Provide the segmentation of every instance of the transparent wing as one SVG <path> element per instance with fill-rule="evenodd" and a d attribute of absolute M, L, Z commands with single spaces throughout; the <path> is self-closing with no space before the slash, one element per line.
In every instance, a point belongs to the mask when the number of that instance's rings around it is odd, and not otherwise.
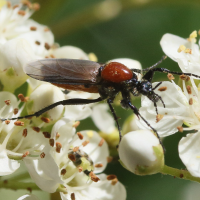
<path fill-rule="evenodd" d="M 48 82 L 60 84 L 96 84 L 98 83 L 98 79 L 99 69 L 101 66 L 100 64 L 92 61 L 75 59 L 42 59 L 44 60 L 39 60 L 29 63 L 25 66 L 25 70 L 26 74 L 35 79 Z"/>

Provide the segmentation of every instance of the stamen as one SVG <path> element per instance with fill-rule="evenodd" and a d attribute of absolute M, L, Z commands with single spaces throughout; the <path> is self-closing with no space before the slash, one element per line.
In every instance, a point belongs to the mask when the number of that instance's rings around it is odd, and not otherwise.
<path fill-rule="evenodd" d="M 41 117 L 41 120 L 46 123 L 49 123 L 50 121 L 50 119 L 46 117 Z"/>
<path fill-rule="evenodd" d="M 177 51 L 180 53 L 181 52 L 185 50 L 187 48 L 183 45 L 180 45 Z"/>
<path fill-rule="evenodd" d="M 112 180 L 116 178 L 117 178 L 117 176 L 113 174 L 107 176 L 107 180 Z"/>
<path fill-rule="evenodd" d="M 181 76 L 180 74 L 180 78 L 183 80 L 188 81 L 190 80 L 190 77 L 186 75 L 182 74 Z"/>
<path fill-rule="evenodd" d="M 59 139 L 60 135 L 57 131 L 56 136 L 56 140 Z"/>
<path fill-rule="evenodd" d="M 15 108 L 13 112 L 15 115 L 18 113 L 18 108 Z"/>
<path fill-rule="evenodd" d="M 38 28 L 33 26 L 31 27 L 30 28 L 31 31 L 36 31 L 37 29 Z"/>
<path fill-rule="evenodd" d="M 71 200 L 75 200 L 75 193 L 71 193 Z"/>
<path fill-rule="evenodd" d="M 80 140 L 84 139 L 83 138 L 83 135 L 79 132 L 77 132 L 77 134 Z"/>
<path fill-rule="evenodd" d="M 107 161 L 108 163 L 112 162 L 113 158 L 114 157 L 110 156 L 108 158 L 107 156 Z"/>
<path fill-rule="evenodd" d="M 192 94 L 191 86 L 187 85 L 189 86 L 186 87 L 188 94 Z"/>
<path fill-rule="evenodd" d="M 97 168 L 99 168 L 103 167 L 103 164 L 99 163 L 100 164 L 95 164 L 96 169 Z"/>
<path fill-rule="evenodd" d="M 5 120 L 5 124 L 7 125 L 10 124 L 10 120 Z"/>
<path fill-rule="evenodd" d="M 103 144 L 105 140 L 102 138 L 98 145 L 99 146 L 101 147 Z"/>
<path fill-rule="evenodd" d="M 112 180 L 111 183 L 113 186 L 117 184 L 118 183 L 118 179 L 116 178 Z"/>
<path fill-rule="evenodd" d="M 24 95 L 20 93 L 19 95 L 18 93 L 18 97 L 22 103 L 23 101 L 24 103 L 25 99 Z"/>
<path fill-rule="evenodd" d="M 84 171 L 83 170 L 83 169 L 80 165 L 78 168 L 79 173 L 80 172 Z"/>
<path fill-rule="evenodd" d="M 182 126 L 178 126 L 177 128 L 179 132 L 183 132 L 183 127 Z"/>
<path fill-rule="evenodd" d="M 50 31 L 51 30 L 47 27 L 45 27 L 44 30 L 46 32 Z"/>
<path fill-rule="evenodd" d="M 187 53 L 192 54 L 192 49 L 187 48 L 187 50 L 186 48 L 184 52 Z"/>
<path fill-rule="evenodd" d="M 53 148 L 54 144 L 54 139 L 49 139 L 49 143 L 51 147 L 52 146 Z"/>
<path fill-rule="evenodd" d="M 91 171 L 89 175 L 90 176 L 92 181 L 94 182 L 98 182 L 100 179 Z"/>
<path fill-rule="evenodd" d="M 89 142 L 89 140 L 86 140 L 82 143 L 83 147 L 85 147 Z"/>
<path fill-rule="evenodd" d="M 33 5 L 32 3 L 33 10 L 38 11 L 40 8 L 40 4 L 36 3 L 34 3 Z"/>
<path fill-rule="evenodd" d="M 11 2 L 7 1 L 7 7 L 10 8 L 11 8 L 12 4 L 11 6 Z"/>
<path fill-rule="evenodd" d="M 76 159 L 75 155 L 71 154 L 68 154 L 68 158 L 73 162 L 77 161 L 76 160 Z"/>
<path fill-rule="evenodd" d="M 55 57 L 52 53 L 50 56 L 51 58 L 55 58 Z"/>
<path fill-rule="evenodd" d="M 22 158 L 24 158 L 28 156 L 29 155 L 29 151 L 26 151 L 22 156 Z"/>
<path fill-rule="evenodd" d="M 67 171 L 66 169 L 62 169 L 61 171 L 61 175 L 65 175 Z"/>
<path fill-rule="evenodd" d="M 17 8 L 20 6 L 17 4 L 13 6 L 13 11 L 16 7 Z"/>
<path fill-rule="evenodd" d="M 32 127 L 33 130 L 39 133 L 40 132 L 40 128 L 38 127 Z"/>
<path fill-rule="evenodd" d="M 76 128 L 80 125 L 80 121 L 76 121 L 72 126 L 72 127 Z"/>
<path fill-rule="evenodd" d="M 189 37 L 192 38 L 196 38 L 197 36 L 197 31 L 195 29 L 190 35 Z"/>
<path fill-rule="evenodd" d="M 77 147 L 75 147 L 73 148 L 73 152 L 77 152 L 79 149 L 78 145 Z"/>
<path fill-rule="evenodd" d="M 40 45 L 41 43 L 39 41 L 35 41 L 35 43 L 36 45 Z"/>
<path fill-rule="evenodd" d="M 169 73 L 168 74 L 167 76 L 169 80 L 174 80 L 175 79 L 173 75 Z"/>
<path fill-rule="evenodd" d="M 24 137 L 28 136 L 27 135 L 27 129 L 24 129 L 22 135 Z"/>
<path fill-rule="evenodd" d="M 17 121 L 13 123 L 17 126 L 24 126 L 24 122 L 21 121 Z"/>
<path fill-rule="evenodd" d="M 198 35 L 200 35 L 200 29 L 198 32 Z"/>
<path fill-rule="evenodd" d="M 45 157 L 45 153 L 43 151 L 40 155 L 41 158 L 44 158 Z"/>
<path fill-rule="evenodd" d="M 162 91 L 166 91 L 167 89 L 167 87 L 165 86 L 161 87 L 157 90 Z"/>
<path fill-rule="evenodd" d="M 60 153 L 61 147 L 62 149 L 62 144 L 58 142 L 56 142 L 56 152 L 59 153 Z"/>
<path fill-rule="evenodd" d="M 94 134 L 93 131 L 87 131 L 87 136 L 90 138 L 92 138 Z"/>
<path fill-rule="evenodd" d="M 189 105 L 192 105 L 193 103 L 193 98 L 190 98 L 189 101 Z"/>
<path fill-rule="evenodd" d="M 10 105 L 11 101 L 10 100 L 6 100 L 4 101 L 6 105 Z"/>
<path fill-rule="evenodd" d="M 45 46 L 46 50 L 49 50 L 51 48 L 49 44 L 47 43 L 45 43 L 44 48 Z"/>
<path fill-rule="evenodd" d="M 52 135 L 48 132 L 43 132 L 44 137 L 46 138 L 50 138 L 51 136 Z"/>
<path fill-rule="evenodd" d="M 19 15 L 23 16 L 27 13 L 23 10 L 19 10 L 18 13 Z"/>

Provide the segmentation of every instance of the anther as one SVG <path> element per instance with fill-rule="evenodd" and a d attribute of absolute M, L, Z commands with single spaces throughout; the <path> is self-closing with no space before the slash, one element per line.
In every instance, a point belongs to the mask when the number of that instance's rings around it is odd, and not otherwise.
<path fill-rule="evenodd" d="M 158 123 L 164 116 L 165 115 L 158 114 L 156 117 L 156 123 Z"/>
<path fill-rule="evenodd" d="M 13 123 L 17 126 L 24 126 L 24 122 L 20 121 L 16 121 Z"/>
<path fill-rule="evenodd" d="M 11 8 L 12 5 L 11 4 L 8 0 L 7 3 L 7 7 L 10 8 Z"/>
<path fill-rule="evenodd" d="M 180 53 L 181 52 L 185 50 L 187 48 L 183 45 L 180 45 L 177 51 Z"/>
<path fill-rule="evenodd" d="M 31 193 L 32 193 L 32 188 L 30 187 L 25 188 Z"/>
<path fill-rule="evenodd" d="M 17 4 L 13 6 L 13 11 L 16 7 L 17 8 L 20 6 Z"/>
<path fill-rule="evenodd" d="M 35 2 L 32 6 L 33 10 L 38 11 L 40 8 L 40 4 L 36 3 Z"/>
<path fill-rule="evenodd" d="M 37 29 L 38 28 L 33 26 L 31 27 L 30 28 L 31 31 L 36 31 Z"/>
<path fill-rule="evenodd" d="M 22 156 L 22 158 L 24 158 L 28 156 L 29 155 L 29 151 L 26 151 Z"/>
<path fill-rule="evenodd" d="M 66 169 L 62 169 L 61 171 L 61 175 L 65 175 L 67 171 Z"/>
<path fill-rule="evenodd" d="M 50 56 L 51 58 L 55 58 L 55 57 L 52 53 Z"/>
<path fill-rule="evenodd" d="M 80 125 L 80 121 L 76 121 L 72 126 L 72 127 L 76 128 Z"/>
<path fill-rule="evenodd" d="M 174 80 L 175 79 L 173 75 L 170 73 L 169 72 L 167 76 L 169 80 Z"/>
<path fill-rule="evenodd" d="M 73 162 L 77 161 L 76 160 L 76 159 L 75 155 L 71 154 L 68 154 L 68 158 Z"/>
<path fill-rule="evenodd" d="M 43 132 L 44 137 L 46 138 L 50 138 L 51 136 L 52 135 L 48 132 Z"/>
<path fill-rule="evenodd" d="M 77 152 L 79 149 L 78 145 L 77 147 L 75 147 L 73 148 L 73 152 Z"/>
<path fill-rule="evenodd" d="M 98 182 L 100 179 L 91 171 L 89 175 L 90 176 L 92 181 L 94 182 Z"/>
<path fill-rule="evenodd" d="M 83 170 L 83 169 L 80 165 L 78 168 L 79 173 L 80 172 L 84 171 Z"/>
<path fill-rule="evenodd" d="M 39 133 L 40 132 L 40 128 L 38 127 L 32 127 L 33 130 Z"/>
<path fill-rule="evenodd" d="M 5 124 L 7 125 L 10 124 L 10 120 L 5 120 Z"/>
<path fill-rule="evenodd" d="M 4 101 L 6 105 L 10 105 L 11 101 L 10 100 L 6 100 Z"/>
<path fill-rule="evenodd" d="M 116 178 L 112 180 L 111 183 L 113 186 L 117 184 L 118 183 L 118 179 Z"/>
<path fill-rule="evenodd" d="M 182 126 L 178 126 L 177 128 L 179 132 L 183 132 L 183 127 Z"/>
<path fill-rule="evenodd" d="M 86 140 L 82 143 L 83 147 L 85 147 L 89 142 L 89 140 Z"/>
<path fill-rule="evenodd" d="M 166 91 L 167 89 L 167 87 L 165 86 L 161 87 L 157 90 L 162 91 Z"/>
<path fill-rule="evenodd" d="M 75 200 L 75 193 L 71 193 L 71 200 Z"/>
<path fill-rule="evenodd" d="M 77 132 L 77 134 L 80 140 L 84 139 L 83 138 L 83 135 L 79 132 Z"/>
<path fill-rule="evenodd" d="M 24 129 L 22 135 L 24 137 L 28 136 L 27 135 L 27 129 Z"/>
<path fill-rule="evenodd" d="M 191 86 L 187 85 L 189 86 L 186 87 L 188 94 L 192 94 Z"/>
<path fill-rule="evenodd" d="M 98 145 L 99 146 L 101 147 L 103 144 L 105 140 L 102 138 Z"/>
<path fill-rule="evenodd" d="M 35 43 L 36 45 L 40 45 L 41 43 L 39 41 L 35 41 Z"/>
<path fill-rule="evenodd" d="M 41 158 L 44 158 L 45 157 L 45 153 L 43 151 L 40 155 Z"/>
<path fill-rule="evenodd" d="M 99 163 L 100 164 L 95 164 L 96 169 L 97 168 L 99 168 L 103 167 L 103 164 Z"/>
<path fill-rule="evenodd" d="M 190 35 L 189 37 L 192 38 L 196 38 L 197 36 L 197 31 L 195 29 Z"/>
<path fill-rule="evenodd" d="M 50 122 L 50 119 L 46 117 L 42 117 L 40 118 L 43 122 L 48 123 Z"/>
<path fill-rule="evenodd" d="M 56 152 L 59 153 L 60 153 L 61 147 L 62 149 L 62 144 L 60 142 L 56 142 Z"/>
<path fill-rule="evenodd" d="M 56 141 L 60 136 L 60 135 L 57 131 L 56 136 Z"/>
<path fill-rule="evenodd" d="M 183 51 L 186 53 L 192 54 L 192 49 L 191 49 L 188 48 Z"/>
<path fill-rule="evenodd" d="M 22 103 L 23 101 L 24 103 L 25 99 L 24 95 L 20 93 L 19 95 L 18 93 L 18 97 Z"/>
<path fill-rule="evenodd" d="M 46 50 L 49 50 L 51 48 L 49 44 L 47 43 L 45 43 L 44 48 L 45 46 Z"/>
<path fill-rule="evenodd" d="M 186 75 L 182 74 L 181 76 L 180 74 L 180 78 L 183 80 L 188 81 L 190 80 L 190 77 Z"/>
<path fill-rule="evenodd" d="M 13 112 L 15 115 L 18 113 L 18 108 L 15 108 Z"/>
<path fill-rule="evenodd" d="M 19 15 L 23 16 L 27 13 L 25 11 L 21 10 L 19 10 L 18 13 Z"/>
<path fill-rule="evenodd" d="M 191 97 L 189 100 L 189 105 L 192 105 L 193 103 L 193 99 Z"/>
<path fill-rule="evenodd" d="M 45 27 L 44 30 L 46 32 L 50 31 L 51 30 L 47 27 Z"/>
<path fill-rule="evenodd" d="M 108 164 L 109 163 L 112 162 L 113 158 L 112 156 L 108 156 L 107 159 Z"/>
<path fill-rule="evenodd" d="M 117 176 L 113 174 L 107 176 L 107 180 L 112 180 L 116 178 L 117 178 Z"/>
<path fill-rule="evenodd" d="M 52 139 L 49 139 L 49 143 L 51 147 L 52 146 L 53 148 L 54 144 L 54 139 L 50 138 Z"/>

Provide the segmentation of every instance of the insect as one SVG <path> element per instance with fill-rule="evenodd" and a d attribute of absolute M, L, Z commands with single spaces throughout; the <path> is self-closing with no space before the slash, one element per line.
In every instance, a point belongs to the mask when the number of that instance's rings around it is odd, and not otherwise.
<path fill-rule="evenodd" d="M 36 116 L 37 117 L 49 110 L 59 105 L 78 105 L 95 103 L 106 100 L 117 125 L 119 131 L 120 141 L 122 137 L 120 128 L 116 114 L 112 106 L 113 101 L 118 93 L 122 94 L 121 106 L 126 109 L 130 108 L 141 119 L 155 132 L 162 146 L 163 146 L 157 131 L 143 118 L 136 107 L 131 102 L 131 93 L 135 96 L 144 95 L 148 97 L 154 104 L 157 113 L 158 115 L 157 102 L 160 100 L 165 108 L 165 105 L 161 97 L 153 91 L 163 82 L 159 82 L 154 88 L 152 85 L 152 80 L 155 72 L 171 73 L 171 74 L 192 76 L 200 78 L 199 76 L 189 73 L 174 72 L 164 68 L 156 68 L 167 56 L 163 56 L 157 63 L 146 69 L 130 69 L 121 63 L 115 62 L 111 62 L 106 64 L 102 64 L 95 62 L 86 60 L 66 59 L 44 59 L 29 63 L 25 68 L 26 73 L 31 77 L 38 80 L 49 82 L 59 87 L 69 90 L 75 90 L 93 93 L 99 93 L 100 97 L 96 99 L 85 99 L 77 98 L 60 101 L 46 107 L 32 114 L 15 118 L 11 118 L 8 120 L 22 119 Z M 141 80 L 138 80 L 136 73 L 144 74 Z M 4 122 L 6 119 L 2 119 Z"/>

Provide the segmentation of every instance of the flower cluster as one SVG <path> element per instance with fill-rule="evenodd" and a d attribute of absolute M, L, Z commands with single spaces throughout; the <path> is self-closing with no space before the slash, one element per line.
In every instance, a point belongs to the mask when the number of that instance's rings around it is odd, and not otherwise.
<path fill-rule="evenodd" d="M 59 191 L 62 199 L 74 199 L 78 200 L 91 199 L 117 199 L 121 200 L 126 199 L 126 191 L 124 186 L 120 183 L 115 175 L 106 175 L 102 173 L 110 160 L 108 146 L 106 142 L 97 132 L 90 130 L 77 132 L 76 129 L 81 120 L 91 116 L 98 128 L 108 135 L 115 130 L 114 120 L 107 113 L 108 108 L 105 104 L 97 105 L 91 105 L 67 106 L 58 106 L 38 118 L 24 119 L 17 121 L 8 120 L 0 122 L 0 175 L 3 176 L 14 173 L 20 166 L 19 160 L 23 160 L 30 175 L 35 184 L 42 190 L 51 193 Z M 29 19 L 33 12 L 39 9 L 39 5 L 26 0 L 21 3 L 13 6 L 10 2 L 4 2 L 0 6 L 0 78 L 1 82 L 0 95 L 0 118 L 5 119 L 32 114 L 41 109 L 53 103 L 67 99 L 81 97 L 86 99 L 97 98 L 99 94 L 93 94 L 81 92 L 70 92 L 66 94 L 59 88 L 50 84 L 35 80 L 27 76 L 24 72 L 24 66 L 29 62 L 33 60 L 45 58 L 58 58 L 89 59 L 90 56 L 80 49 L 72 46 L 67 46 L 61 47 L 54 42 L 54 36 L 48 27 Z M 23 86 L 25 82 L 28 88 L 27 91 L 22 91 L 27 97 L 20 93 L 17 97 L 14 94 L 15 90 Z M 26 195 L 18 199 L 38 199 L 33 195 Z"/>

